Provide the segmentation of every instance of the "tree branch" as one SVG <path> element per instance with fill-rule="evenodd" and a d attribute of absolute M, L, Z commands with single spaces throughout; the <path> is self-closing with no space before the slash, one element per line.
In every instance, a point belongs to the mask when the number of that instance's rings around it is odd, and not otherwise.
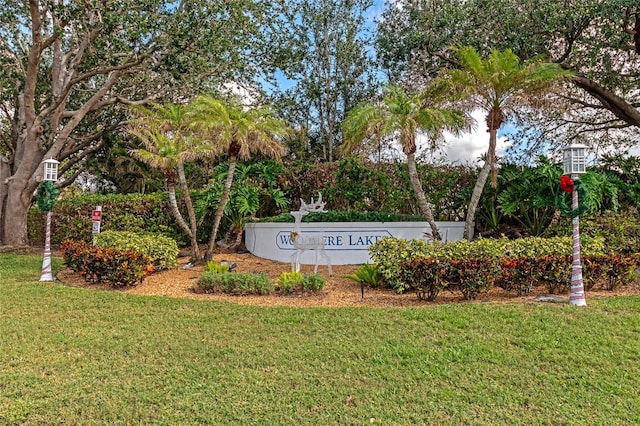
<path fill-rule="evenodd" d="M 576 75 L 572 80 L 576 86 L 584 90 L 600 102 L 605 108 L 609 110 L 617 117 L 632 126 L 640 127 L 640 112 L 636 109 L 624 99 L 594 81 L 583 75 Z"/>

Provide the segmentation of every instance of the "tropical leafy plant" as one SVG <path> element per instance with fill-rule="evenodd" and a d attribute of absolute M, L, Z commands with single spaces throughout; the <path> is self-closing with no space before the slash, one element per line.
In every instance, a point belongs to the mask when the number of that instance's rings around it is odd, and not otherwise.
<path fill-rule="evenodd" d="M 547 158 L 540 156 L 537 167 L 518 166 L 511 164 L 501 166 L 497 200 L 503 214 L 519 223 L 525 230 L 527 235 L 541 236 L 556 216 L 556 209 L 555 204 L 556 196 L 561 190 L 558 183 L 562 172 L 559 166 L 551 163 Z"/>
<path fill-rule="evenodd" d="M 278 168 L 260 163 L 247 165 L 237 165 L 236 177 L 229 191 L 227 203 L 223 212 L 224 224 L 228 230 L 225 238 L 218 242 L 218 245 L 229 248 L 234 248 L 240 245 L 244 230 L 244 226 L 249 220 L 253 219 L 260 209 L 267 205 L 272 205 L 279 210 L 284 208 L 289 204 L 284 194 L 274 183 L 274 176 L 269 174 Z M 218 206 L 221 202 L 224 191 L 223 181 L 228 172 L 228 164 L 225 163 L 216 167 L 215 171 L 216 175 L 212 184 L 207 187 L 200 195 L 195 207 L 201 222 L 205 220 L 212 220 L 210 212 L 215 210 L 214 206 Z"/>
<path fill-rule="evenodd" d="M 374 263 L 375 264 L 363 264 L 356 270 L 351 274 L 346 275 L 342 275 L 342 277 L 359 283 L 363 283 L 371 287 L 378 287 L 382 286 L 383 282 L 383 277 L 379 270 L 378 265 Z"/>

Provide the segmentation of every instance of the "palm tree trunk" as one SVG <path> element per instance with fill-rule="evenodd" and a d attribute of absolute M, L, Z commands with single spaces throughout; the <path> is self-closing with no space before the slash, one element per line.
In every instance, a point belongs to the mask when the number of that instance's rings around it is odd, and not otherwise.
<path fill-rule="evenodd" d="M 207 251 L 205 256 L 205 260 L 208 261 L 212 259 L 216 244 L 216 239 L 219 227 L 223 214 L 224 210 L 229 199 L 229 195 L 234 176 L 236 166 L 237 158 L 236 156 L 230 156 L 229 168 L 226 180 L 223 189 L 223 191 L 218 209 L 217 209 Z"/>
<path fill-rule="evenodd" d="M 407 154 L 407 161 L 409 177 L 420 208 L 422 213 L 426 218 L 431 228 L 431 233 L 433 240 L 441 241 L 441 237 L 438 231 L 431 209 L 428 204 L 421 184 L 419 179 L 415 161 L 415 153 Z"/>
<path fill-rule="evenodd" d="M 187 234 L 191 239 L 192 235 L 191 230 L 189 226 L 184 219 L 181 214 L 178 207 L 177 202 L 175 191 L 175 184 L 168 183 L 168 192 L 171 211 L 174 217 L 180 226 Z"/>
<path fill-rule="evenodd" d="M 197 240 L 197 223 L 195 213 L 189 191 L 184 170 L 184 166 L 181 162 L 178 166 L 178 175 L 183 194 L 188 214 L 191 233 L 190 238 L 192 253 L 191 263 L 195 263 L 201 261 L 201 256 Z"/>
<path fill-rule="evenodd" d="M 490 138 L 489 148 L 487 152 L 484 165 L 479 174 L 471 196 L 467 212 L 463 237 L 464 238 L 470 241 L 473 235 L 474 227 L 474 222 L 477 208 L 485 185 L 490 172 L 494 169 L 494 164 L 497 135 L 497 128 L 489 128 Z"/>

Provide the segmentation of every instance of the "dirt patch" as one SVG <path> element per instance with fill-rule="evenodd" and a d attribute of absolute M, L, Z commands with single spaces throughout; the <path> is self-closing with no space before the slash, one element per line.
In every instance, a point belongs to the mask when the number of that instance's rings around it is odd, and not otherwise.
<path fill-rule="evenodd" d="M 322 292 L 300 295 L 236 296 L 221 294 L 196 294 L 191 290 L 204 270 L 202 265 L 187 269 L 183 268 L 188 262 L 186 257 L 179 259 L 179 268 L 155 273 L 145 279 L 143 283 L 131 288 L 112 290 L 132 294 L 149 295 L 206 300 L 226 301 L 246 305 L 308 307 L 337 307 L 356 306 L 379 307 L 417 306 L 464 302 L 469 303 L 536 303 L 536 297 L 546 294 L 544 287 L 537 289 L 527 296 L 517 297 L 513 294 L 497 288 L 481 295 L 474 302 L 466 302 L 459 294 L 446 291 L 440 294 L 435 302 L 419 301 L 414 293 L 398 294 L 388 289 L 365 288 L 363 297 L 359 283 L 342 277 L 355 271 L 360 265 L 333 265 L 334 276 L 330 277 L 326 266 L 320 265 L 317 272 L 328 280 Z M 291 270 L 290 264 L 262 259 L 249 254 L 216 254 L 213 260 L 220 261 L 224 260 L 237 264 L 235 270 L 239 272 L 266 273 L 270 279 L 276 280 L 282 272 Z M 57 278 L 65 284 L 77 287 L 96 289 L 111 289 L 107 284 L 87 284 L 81 276 L 66 268 L 58 273 Z M 587 292 L 587 298 L 632 295 L 640 294 L 640 287 L 636 283 L 613 291 L 600 291 L 596 290 Z M 302 265 L 302 272 L 313 273 L 313 265 Z M 568 294 L 560 296 L 568 299 Z"/>

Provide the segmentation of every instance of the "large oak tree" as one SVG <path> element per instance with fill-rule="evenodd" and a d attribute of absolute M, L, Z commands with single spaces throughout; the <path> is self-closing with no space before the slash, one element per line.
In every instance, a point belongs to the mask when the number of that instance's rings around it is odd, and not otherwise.
<path fill-rule="evenodd" d="M 147 103 L 151 100 L 173 100 L 188 97 L 203 85 L 210 87 L 218 82 L 228 80 L 244 70 L 252 39 L 260 19 L 260 9 L 251 0 L 213 1 L 106 0 L 99 3 L 56 0 L 7 0 L 0 9 L 0 135 L 0 244 L 27 245 L 27 211 L 32 202 L 34 191 L 42 177 L 41 162 L 49 157 L 59 160 L 64 183 L 70 183 L 82 167 L 82 163 L 101 147 L 103 134 L 119 130 L 127 118 L 123 105 Z"/>

